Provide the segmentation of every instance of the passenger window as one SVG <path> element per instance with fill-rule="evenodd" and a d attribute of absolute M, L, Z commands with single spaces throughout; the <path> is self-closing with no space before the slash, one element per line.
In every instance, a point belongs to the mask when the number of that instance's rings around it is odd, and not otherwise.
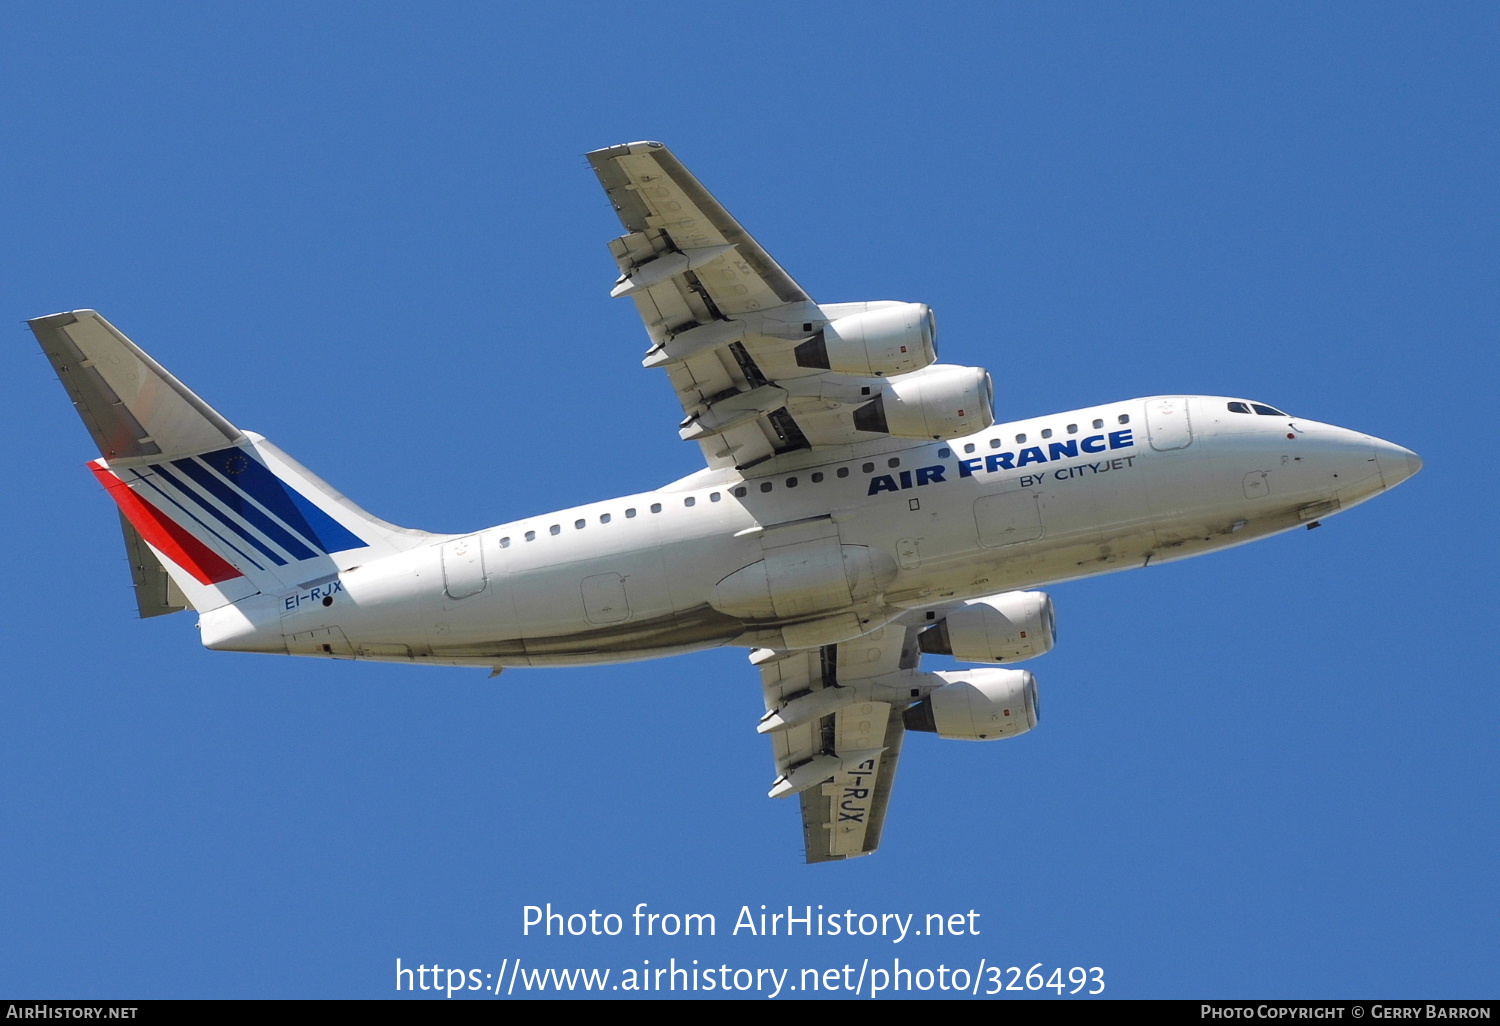
<path fill-rule="evenodd" d="M 772 482 L 768 481 L 765 481 L 760 484 L 760 490 L 763 494 L 771 491 L 773 486 Z"/>
<path fill-rule="evenodd" d="M 586 526 L 586 522 L 584 519 L 580 519 L 575 521 L 575 529 L 582 529 Z"/>
<path fill-rule="evenodd" d="M 1069 434 L 1073 434 L 1077 433 L 1078 429 L 1077 424 L 1068 424 L 1067 427 L 1067 431 Z"/>
<path fill-rule="evenodd" d="M 875 468 L 874 463 L 868 462 L 862 465 L 862 472 L 867 473 L 872 473 Z"/>
<path fill-rule="evenodd" d="M 1124 424 L 1128 424 L 1130 420 L 1129 414 L 1123 414 L 1118 416 L 1118 423 L 1122 425 Z"/>
<path fill-rule="evenodd" d="M 821 472 L 815 472 L 811 475 L 810 479 L 812 483 L 821 483 L 824 478 L 824 474 Z"/>
<path fill-rule="evenodd" d="M 836 472 L 836 476 L 843 479 L 849 475 L 849 469 L 846 467 L 839 467 Z"/>
<path fill-rule="evenodd" d="M 1246 403 L 1237 401 L 1228 403 L 1228 411 L 1243 414 L 1248 414 L 1252 413 Z"/>
<path fill-rule="evenodd" d="M 789 488 L 793 488 L 797 486 L 799 480 L 795 477 L 789 477 L 785 482 L 785 486 Z"/>
<path fill-rule="evenodd" d="M 1095 429 L 1102 429 L 1104 426 L 1104 421 L 1101 419 L 1095 419 L 1092 423 L 1092 427 Z"/>
<path fill-rule="evenodd" d="M 612 518 L 610 513 L 603 513 L 599 518 L 601 524 L 606 524 L 610 522 Z"/>
<path fill-rule="evenodd" d="M 690 496 L 684 499 L 684 506 L 689 507 L 694 506 L 696 501 L 695 497 Z"/>
<path fill-rule="evenodd" d="M 1042 429 L 1041 436 L 1044 440 L 1052 437 L 1053 433 L 1052 429 Z"/>
<path fill-rule="evenodd" d="M 1256 414 L 1283 417 L 1288 416 L 1284 413 L 1271 407 L 1256 403 L 1258 404 L 1252 404 Z"/>
<path fill-rule="evenodd" d="M 951 450 L 946 447 L 938 449 L 938 458 L 949 458 L 951 455 Z"/>
<path fill-rule="evenodd" d="M 739 486 L 732 489 L 732 493 L 734 496 L 742 498 L 747 494 L 747 488 L 743 486 Z"/>
<path fill-rule="evenodd" d="M 536 536 L 536 531 L 527 531 L 524 536 L 525 540 L 529 542 L 535 540 Z"/>
<path fill-rule="evenodd" d="M 659 503 L 653 503 L 650 507 L 650 512 L 654 514 L 662 512 L 662 505 Z"/>
<path fill-rule="evenodd" d="M 549 534 L 554 535 L 554 536 L 560 534 L 560 525 L 551 525 L 549 528 Z"/>
<path fill-rule="evenodd" d="M 636 508 L 627 508 L 626 512 L 625 514 L 627 518 L 632 518 L 636 517 L 637 513 Z"/>
<path fill-rule="evenodd" d="M 504 537 L 500 539 L 500 545 L 502 548 L 506 548 L 510 547 L 511 541 L 510 537 Z"/>
<path fill-rule="evenodd" d="M 710 493 L 710 498 L 711 502 L 717 502 L 721 501 L 721 493 L 717 492 Z"/>
<path fill-rule="evenodd" d="M 895 468 L 899 467 L 901 462 L 899 458 L 892 458 L 888 460 L 888 468 Z"/>
<path fill-rule="evenodd" d="M 1015 436 L 1015 440 L 1016 444 L 1024 444 L 1027 440 L 1027 435 L 1024 433 L 1020 433 Z"/>
<path fill-rule="evenodd" d="M 972 443 L 966 443 L 964 447 L 964 453 L 971 453 L 975 451 L 976 446 Z"/>
<path fill-rule="evenodd" d="M 992 449 L 999 448 L 1002 444 L 1002 439 L 997 437 L 990 440 L 990 446 Z"/>

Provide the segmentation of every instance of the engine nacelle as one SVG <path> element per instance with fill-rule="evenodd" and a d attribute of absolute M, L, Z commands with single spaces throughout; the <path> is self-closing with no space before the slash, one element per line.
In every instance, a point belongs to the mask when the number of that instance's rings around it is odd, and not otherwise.
<path fill-rule="evenodd" d="M 946 365 L 935 365 L 889 380 L 872 401 L 854 409 L 853 422 L 857 430 L 883 433 L 902 438 L 951 439 L 985 429 L 993 423 L 993 389 L 989 374 L 981 368 Z"/>
<path fill-rule="evenodd" d="M 1017 736 L 1034 728 L 1039 720 L 1039 708 L 1035 678 L 1028 671 L 1000 669 L 971 669 L 954 672 L 940 672 L 935 675 L 947 682 L 905 711 L 904 722 L 908 730 L 934 732 L 945 739 L 988 740 Z"/>
<path fill-rule="evenodd" d="M 1055 643 L 1055 614 L 1050 596 L 1040 592 L 1012 592 L 970 601 L 946 614 L 942 620 L 918 636 L 919 647 L 925 652 L 951 655 L 960 660 L 987 663 L 1004 663 L 1024 660 L 1044 654 L 1052 649 Z"/>
<path fill-rule="evenodd" d="M 907 373 L 931 365 L 935 360 L 936 319 L 930 307 L 917 303 L 871 303 L 862 311 L 834 318 L 812 338 L 798 345 L 794 351 L 796 362 L 803 367 L 825 369 L 858 376 L 883 376 Z"/>

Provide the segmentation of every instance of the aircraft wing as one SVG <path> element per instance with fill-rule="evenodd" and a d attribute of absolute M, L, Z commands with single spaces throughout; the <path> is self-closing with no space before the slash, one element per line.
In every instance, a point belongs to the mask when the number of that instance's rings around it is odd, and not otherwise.
<path fill-rule="evenodd" d="M 774 261 L 663 144 L 647 141 L 608 148 L 589 154 L 589 160 L 630 235 L 611 248 L 643 259 L 633 259 L 631 265 L 643 265 L 673 252 L 686 255 L 699 280 L 718 310 L 728 317 L 810 301 L 799 285 Z M 616 286 L 615 294 L 650 295 L 648 280 L 662 268 L 653 268 L 648 275 L 637 275 Z"/>
<path fill-rule="evenodd" d="M 759 662 L 767 712 L 758 729 L 771 737 L 778 776 L 770 794 L 773 798 L 800 795 L 806 862 L 834 861 L 871 853 L 878 847 L 905 731 L 902 715 L 909 702 L 901 671 L 914 671 L 919 658 L 915 630 L 892 625 L 852 641 L 817 649 L 783 652 L 756 649 L 751 662 Z"/>
<path fill-rule="evenodd" d="M 911 352 L 911 370 L 923 366 L 919 350 L 930 360 L 932 323 L 924 306 L 891 302 L 818 306 L 661 142 L 636 142 L 594 151 L 587 156 L 627 232 L 609 245 L 621 273 L 611 294 L 633 299 L 653 344 L 642 363 L 665 370 L 685 412 L 679 436 L 700 442 L 710 467 L 736 467 L 743 472 L 781 455 L 821 449 L 805 462 L 853 457 L 852 445 L 889 442 L 877 413 L 856 418 L 856 409 L 878 402 L 879 374 L 864 377 L 831 369 L 823 331 L 835 318 L 877 311 L 884 317 L 910 320 L 902 329 L 927 340 Z M 784 468 L 773 463 L 761 472 Z"/>

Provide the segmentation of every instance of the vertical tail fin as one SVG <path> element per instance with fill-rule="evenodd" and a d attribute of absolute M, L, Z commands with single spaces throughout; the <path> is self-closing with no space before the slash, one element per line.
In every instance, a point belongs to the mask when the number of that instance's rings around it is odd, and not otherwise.
<path fill-rule="evenodd" d="M 424 543 L 428 533 L 401 528 L 373 517 L 259 435 L 237 429 L 94 311 L 82 310 L 35 319 L 29 323 L 103 455 L 89 467 L 120 508 L 142 616 L 177 611 L 183 598 L 201 613 L 264 592 L 277 592 Z M 170 588 L 143 562 L 145 549 L 170 578 Z"/>

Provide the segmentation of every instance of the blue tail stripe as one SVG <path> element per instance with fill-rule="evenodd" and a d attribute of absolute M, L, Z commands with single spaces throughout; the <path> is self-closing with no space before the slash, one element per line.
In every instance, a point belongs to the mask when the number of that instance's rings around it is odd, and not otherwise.
<path fill-rule="evenodd" d="M 228 552 L 258 570 L 264 570 L 260 563 L 185 507 L 173 496 L 159 486 L 150 476 L 134 471 L 133 483 L 138 483 L 148 487 L 165 501 L 178 509 L 185 516 L 222 544 Z"/>
<path fill-rule="evenodd" d="M 281 524 L 274 521 L 244 495 L 195 460 L 188 458 L 173 461 L 173 465 L 217 498 L 228 508 L 259 529 L 299 561 L 314 557 L 319 554 L 293 535 Z M 248 463 L 248 457 L 241 457 Z"/>
<path fill-rule="evenodd" d="M 211 516 L 273 561 L 277 565 L 286 565 L 288 560 L 270 549 L 240 525 L 235 523 L 209 502 L 179 480 L 163 465 L 151 465 L 152 470 L 174 486 L 178 491 L 190 498 Z"/>
<path fill-rule="evenodd" d="M 316 529 L 316 536 L 328 552 L 336 552 L 366 547 L 369 543 L 346 528 L 294 489 L 286 488 L 285 494 L 302 514 L 309 526 Z"/>
<path fill-rule="evenodd" d="M 248 449 L 236 447 L 216 451 L 197 457 L 219 472 L 295 531 L 327 553 L 367 546 L 365 542 L 280 479 Z"/>

